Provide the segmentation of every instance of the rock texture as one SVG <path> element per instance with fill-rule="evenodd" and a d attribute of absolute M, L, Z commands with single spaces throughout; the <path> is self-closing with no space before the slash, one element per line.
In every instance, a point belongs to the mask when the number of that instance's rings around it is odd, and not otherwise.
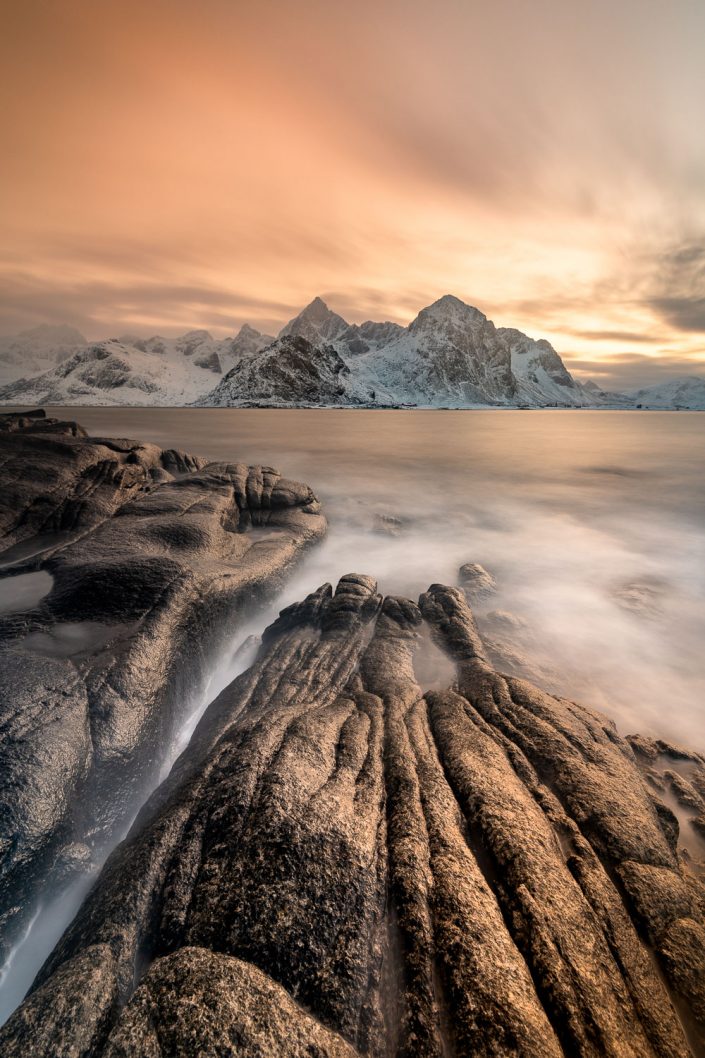
<path fill-rule="evenodd" d="M 0 615 L 0 954 L 4 954 L 35 907 L 37 895 L 80 868 L 128 821 L 158 777 L 164 754 L 233 624 L 280 587 L 285 572 L 326 529 L 316 498 L 307 486 L 288 481 L 270 468 L 204 461 L 183 453 L 133 441 L 90 438 L 75 424 L 48 420 L 35 413 L 0 420 L 0 594 L 19 601 Z M 37 572 L 49 583 L 36 599 Z"/>
<path fill-rule="evenodd" d="M 366 395 L 359 395 L 350 381 L 350 370 L 335 348 L 329 344 L 314 345 L 306 337 L 286 334 L 258 353 L 241 360 L 226 374 L 213 391 L 197 402 L 205 406 L 221 407 L 240 406 L 328 406 L 362 403 Z"/>
<path fill-rule="evenodd" d="M 486 657 L 465 596 L 459 589 L 434 585 L 417 601 L 379 596 L 371 578 L 352 574 L 285 610 L 265 634 L 255 663 L 209 706 L 188 748 L 139 815 L 128 840 L 114 852 L 79 914 L 43 968 L 31 993 L 0 1034 L 2 1054 L 14 1056 L 222 1055 L 519 1056 L 526 1058 L 680 1058 L 703 1054 L 705 1021 L 703 886 L 694 863 L 679 853 L 678 822 L 647 779 L 642 761 L 650 745 L 632 748 L 606 719 L 493 670 Z M 414 664 L 429 637 L 454 666 L 450 686 L 424 693 Z"/>

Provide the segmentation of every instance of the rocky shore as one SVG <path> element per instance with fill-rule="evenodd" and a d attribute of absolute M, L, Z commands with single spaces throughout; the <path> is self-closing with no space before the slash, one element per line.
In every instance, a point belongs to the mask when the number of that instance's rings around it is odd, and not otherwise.
<path fill-rule="evenodd" d="M 280 588 L 285 574 L 326 528 L 318 503 L 308 486 L 286 480 L 273 468 L 208 462 L 188 454 L 130 440 L 88 437 L 79 424 L 50 419 L 40 411 L 0 416 L 0 963 L 27 923 L 41 894 L 60 886 L 76 871 L 85 871 L 108 840 L 126 827 L 148 790 L 156 784 L 167 749 L 221 649 L 242 619 Z"/>
<path fill-rule="evenodd" d="M 4 1056 L 296 1056 L 472 1056 L 683 1058 L 705 1054 L 705 889 L 698 855 L 682 850 L 677 816 L 665 802 L 675 791 L 695 819 L 705 793 L 705 762 L 700 756 L 645 739 L 623 740 L 609 720 L 519 679 L 502 675 L 489 662 L 462 589 L 435 584 L 417 600 L 379 596 L 372 578 L 352 574 L 284 610 L 266 632 L 257 659 L 209 706 L 185 752 L 139 814 L 128 839 L 115 850 L 77 917 L 41 971 L 31 993 L 0 1034 Z M 427 664 L 434 650 L 452 666 L 453 677 L 442 688 Z"/>
<path fill-rule="evenodd" d="M 257 602 L 278 589 L 287 570 L 326 529 L 312 491 L 267 468 L 204 461 L 181 452 L 119 439 L 88 438 L 81 427 L 34 413 L 0 416 L 0 828 L 0 920 L 6 952 L 42 895 L 86 868 L 154 789 L 0 1036 L 2 1058 L 194 1058 L 204 1056 L 307 1058 L 690 1058 L 705 1056 L 705 758 L 638 734 L 622 739 L 610 720 L 503 671 L 514 624 L 498 612 L 485 645 L 470 609 L 495 591 L 492 574 L 472 562 L 459 570 L 459 587 L 434 584 L 417 600 L 379 595 L 374 579 L 353 573 L 286 608 L 265 632 L 253 663 L 211 703 L 165 781 L 157 785 L 165 754 L 215 656 Z"/>

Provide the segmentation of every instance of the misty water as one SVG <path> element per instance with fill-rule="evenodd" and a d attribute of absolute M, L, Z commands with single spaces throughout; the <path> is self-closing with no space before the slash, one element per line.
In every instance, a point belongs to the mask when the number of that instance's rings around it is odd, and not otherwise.
<path fill-rule="evenodd" d="M 246 626 L 233 629 L 232 641 L 166 756 L 162 776 L 185 746 L 206 704 L 252 660 L 253 648 L 244 640 L 261 632 L 281 607 L 349 571 L 376 576 L 381 592 L 416 596 L 434 582 L 456 583 L 460 564 L 481 563 L 497 580 L 497 594 L 482 600 L 476 610 L 481 630 L 506 670 L 524 674 L 548 689 L 609 714 L 621 733 L 641 732 L 705 751 L 705 415 L 685 413 L 542 411 L 391 411 L 83 408 L 50 410 L 62 418 L 76 418 L 96 436 L 138 438 L 219 460 L 264 463 L 311 485 L 323 503 L 330 525 L 326 540 L 311 551 L 276 601 Z M 6 1016 L 21 998 L 42 962 L 75 911 L 91 880 L 83 876 L 59 901 L 47 899 L 13 957 L 0 989 L 0 1012 Z"/>
<path fill-rule="evenodd" d="M 608 712 L 623 733 L 637 731 L 705 748 L 705 416 L 700 413 L 573 411 L 401 411 L 65 408 L 51 413 L 74 417 L 96 435 L 130 437 L 187 450 L 210 459 L 264 463 L 310 485 L 321 500 L 330 523 L 329 534 L 290 581 L 276 608 L 349 571 L 376 576 L 382 592 L 416 596 L 435 581 L 455 584 L 461 563 L 479 562 L 495 576 L 499 591 L 477 612 L 487 634 L 510 635 L 503 614 L 517 619 L 511 624 L 532 660 L 531 676 L 542 670 L 547 688 Z"/>

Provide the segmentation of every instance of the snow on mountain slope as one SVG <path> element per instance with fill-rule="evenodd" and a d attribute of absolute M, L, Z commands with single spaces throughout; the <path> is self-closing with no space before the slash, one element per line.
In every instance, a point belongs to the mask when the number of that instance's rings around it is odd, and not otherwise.
<path fill-rule="evenodd" d="M 629 396 L 637 407 L 654 409 L 673 410 L 679 409 L 705 411 L 705 377 L 693 376 L 678 378 L 666 383 L 661 383 L 631 392 Z"/>
<path fill-rule="evenodd" d="M 520 402 L 532 405 L 554 404 L 581 407 L 591 404 L 590 398 L 568 372 L 559 356 L 547 340 L 534 340 L 514 328 L 498 328 L 496 334 L 507 343 L 510 353 L 511 372 L 516 382 Z"/>
<path fill-rule="evenodd" d="M 510 356 L 506 343 L 499 339 L 493 324 L 479 311 L 451 296 L 445 296 L 421 312 L 406 330 L 382 348 L 362 355 L 355 362 L 356 370 L 375 388 L 393 394 L 397 403 L 431 406 L 447 405 L 458 406 L 494 404 L 512 404 L 516 402 L 516 385 L 511 372 Z"/>
<path fill-rule="evenodd" d="M 283 327 L 279 333 L 278 338 L 289 336 L 299 336 L 314 344 L 331 343 L 341 336 L 349 327 L 348 323 L 339 315 L 331 311 L 320 297 L 316 297 L 313 301 Z"/>
<path fill-rule="evenodd" d="M 0 336 L 0 384 L 10 382 L 24 376 L 38 374 L 51 369 L 78 349 L 86 346 L 87 342 L 84 336 L 74 327 L 42 325 L 13 336 Z"/>
<path fill-rule="evenodd" d="M 357 355 L 382 347 L 404 332 L 405 328 L 398 324 L 389 321 L 383 322 L 367 321 L 361 324 L 349 324 L 339 315 L 331 311 L 320 297 L 316 298 L 283 327 L 278 336 L 296 335 L 303 337 L 314 344 L 330 343 L 343 355 Z"/>
<path fill-rule="evenodd" d="M 226 372 L 238 361 L 249 357 L 257 353 L 275 340 L 273 336 L 264 334 L 244 323 L 235 338 L 224 340 L 220 356 L 224 372 Z"/>
<path fill-rule="evenodd" d="M 349 367 L 331 344 L 314 344 L 302 336 L 287 334 L 278 338 L 269 346 L 258 353 L 237 363 L 212 391 L 197 401 L 198 405 L 219 407 L 238 406 L 325 406 L 359 404 L 370 396 L 359 392 L 352 380 Z"/>
<path fill-rule="evenodd" d="M 69 328 L 36 328 L 12 339 L 0 339 L 0 401 L 115 404 L 286 405 L 466 407 L 643 407 L 705 409 L 705 378 L 683 379 L 630 394 L 608 393 L 595 384 L 576 382 L 548 341 L 532 339 L 514 328 L 497 328 L 481 311 L 448 294 L 421 311 L 407 328 L 390 322 L 350 324 L 317 297 L 272 338 L 245 324 L 236 336 L 216 340 L 207 330 L 195 330 L 176 338 L 126 336 L 88 345 L 81 334 Z"/>
<path fill-rule="evenodd" d="M 201 342 L 194 358 L 175 351 L 172 344 L 162 347 L 155 339 L 128 345 L 115 339 L 89 345 L 75 352 L 55 367 L 33 378 L 23 378 L 0 388 L 0 402 L 24 404 L 30 403 L 115 405 L 188 404 L 213 385 L 212 350 L 206 355 Z"/>
<path fill-rule="evenodd" d="M 250 357 L 246 368 L 239 363 L 211 393 L 199 399 L 199 404 L 258 403 L 272 405 L 361 403 L 382 406 L 468 407 L 477 406 L 589 406 L 589 396 L 573 379 L 548 341 L 535 342 L 516 330 L 498 329 L 480 311 L 451 296 L 446 296 L 424 309 L 406 329 L 392 323 L 350 325 L 317 298 L 284 327 L 277 342 Z M 295 337 L 305 343 L 294 348 L 283 341 Z M 331 361 L 331 351 L 337 352 L 339 361 Z"/>

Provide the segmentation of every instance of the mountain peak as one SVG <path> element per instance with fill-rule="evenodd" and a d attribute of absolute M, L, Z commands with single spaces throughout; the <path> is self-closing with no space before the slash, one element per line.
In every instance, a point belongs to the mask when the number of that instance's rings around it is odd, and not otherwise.
<path fill-rule="evenodd" d="M 342 317 L 330 310 L 321 297 L 317 296 L 295 317 L 280 331 L 279 337 L 290 335 L 300 335 L 313 343 L 320 342 L 329 342 L 334 340 L 350 326 Z"/>
<path fill-rule="evenodd" d="M 480 310 L 467 304 L 460 299 L 453 295 L 447 294 L 438 299 L 420 312 L 409 328 L 411 332 L 445 323 L 458 324 L 462 325 L 484 323 L 487 318 Z"/>

